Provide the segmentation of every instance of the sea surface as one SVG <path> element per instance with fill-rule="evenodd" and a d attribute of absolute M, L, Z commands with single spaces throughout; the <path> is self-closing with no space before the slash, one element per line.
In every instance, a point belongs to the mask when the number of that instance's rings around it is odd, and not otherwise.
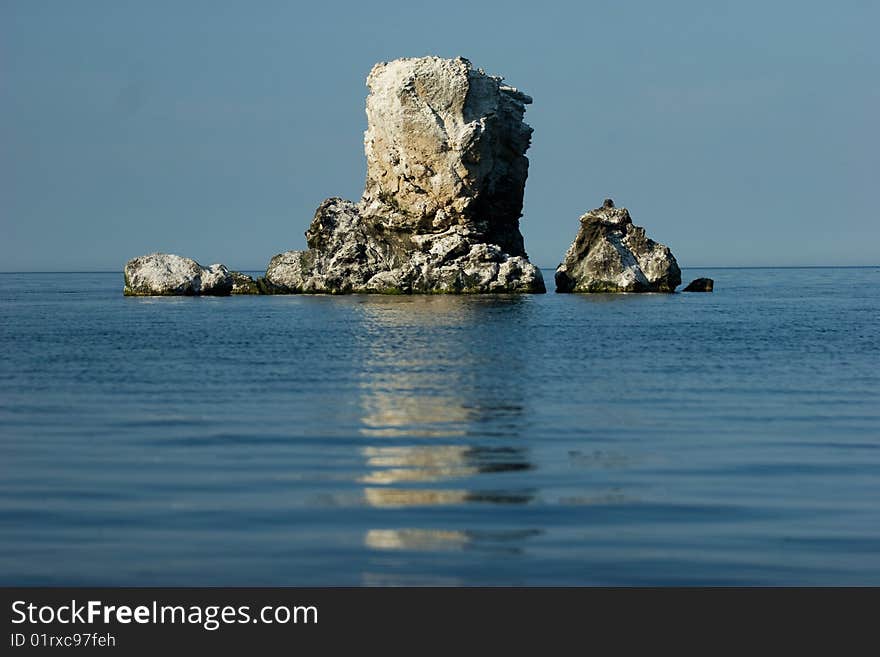
<path fill-rule="evenodd" d="M 820 269 L 688 269 L 682 276 L 715 278 L 713 294 L 481 296 L 296 296 L 205 298 L 125 298 L 121 274 L 0 274 L 0 585 L 880 585 L 880 268 Z"/>

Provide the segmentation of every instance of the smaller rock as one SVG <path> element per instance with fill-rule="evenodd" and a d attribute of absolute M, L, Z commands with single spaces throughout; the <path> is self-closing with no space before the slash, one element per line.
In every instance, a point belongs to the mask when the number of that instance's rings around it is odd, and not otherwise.
<path fill-rule="evenodd" d="M 697 278 L 687 285 L 683 290 L 685 292 L 712 292 L 714 287 L 714 280 L 710 278 Z"/>
<path fill-rule="evenodd" d="M 129 260 L 124 269 L 124 295 L 129 296 L 188 296 L 209 295 L 222 296 L 229 295 L 233 288 L 233 276 L 223 264 L 214 264 L 208 267 L 201 266 L 195 260 L 171 254 L 156 253 Z"/>
<path fill-rule="evenodd" d="M 588 212 L 580 218 L 580 230 L 555 273 L 556 292 L 618 293 L 623 292 L 673 292 L 681 282 L 679 267 L 669 248 L 647 237 L 644 228 L 634 225 L 627 209 L 616 207 L 612 199 L 606 198 L 601 207 Z"/>
<path fill-rule="evenodd" d="M 261 291 L 258 285 L 258 282 L 251 277 L 238 271 L 230 271 L 233 281 L 233 285 L 231 294 L 236 295 L 248 295 L 261 294 Z"/>

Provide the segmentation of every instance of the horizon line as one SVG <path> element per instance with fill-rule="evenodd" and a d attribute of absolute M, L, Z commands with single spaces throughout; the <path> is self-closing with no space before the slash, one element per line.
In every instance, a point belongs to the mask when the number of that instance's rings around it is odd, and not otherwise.
<path fill-rule="evenodd" d="M 695 265 L 681 266 L 680 270 L 697 269 L 861 269 L 880 268 L 880 264 L 866 264 L 862 265 Z M 123 269 L 115 269 L 111 270 L 8 270 L 0 271 L 0 275 L 13 274 L 116 274 L 121 273 Z M 261 268 L 242 268 L 229 271 L 254 272 L 265 271 Z M 548 267 L 536 265 L 541 271 L 553 271 L 558 267 Z"/>

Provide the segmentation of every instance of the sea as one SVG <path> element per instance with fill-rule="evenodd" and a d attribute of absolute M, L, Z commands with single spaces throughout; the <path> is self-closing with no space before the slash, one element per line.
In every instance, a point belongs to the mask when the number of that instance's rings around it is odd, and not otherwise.
<path fill-rule="evenodd" d="M 242 296 L 222 298 L 124 298 L 122 273 L 0 273 L 0 585 L 192 586 L 880 585 L 880 267 L 860 268 L 686 268 L 682 278 L 712 277 L 714 293 L 474 296 Z M 552 291 L 553 271 L 543 271 Z"/>

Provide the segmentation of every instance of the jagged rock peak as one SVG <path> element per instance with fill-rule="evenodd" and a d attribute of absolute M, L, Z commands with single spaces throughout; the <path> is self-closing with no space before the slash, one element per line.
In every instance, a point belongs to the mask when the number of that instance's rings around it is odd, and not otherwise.
<path fill-rule="evenodd" d="M 681 282 L 680 269 L 669 248 L 647 237 L 644 228 L 634 225 L 627 209 L 615 207 L 613 200 L 606 199 L 602 207 L 589 211 L 580 218 L 580 230 L 555 273 L 556 292 L 673 292 Z"/>

